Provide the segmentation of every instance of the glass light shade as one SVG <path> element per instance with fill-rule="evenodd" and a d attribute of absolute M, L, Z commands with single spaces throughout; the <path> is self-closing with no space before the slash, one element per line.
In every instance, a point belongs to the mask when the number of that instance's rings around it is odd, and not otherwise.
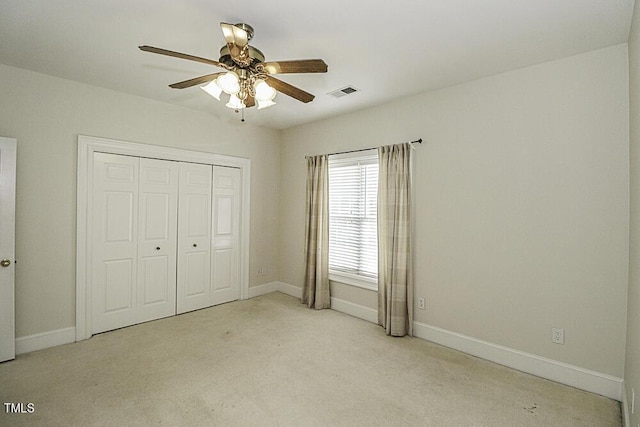
<path fill-rule="evenodd" d="M 238 110 L 245 108 L 245 104 L 234 94 L 233 93 L 230 97 L 229 101 L 226 105 L 226 107 L 233 109 Z"/>
<path fill-rule="evenodd" d="M 273 100 L 262 100 L 256 99 L 258 107 L 257 108 L 258 110 L 272 106 L 276 104 Z"/>
<path fill-rule="evenodd" d="M 238 75 L 234 71 L 230 71 L 220 76 L 216 79 L 218 86 L 225 92 L 229 94 L 236 94 L 240 91 L 240 87 Z"/>
<path fill-rule="evenodd" d="M 214 79 L 213 81 L 204 86 L 201 86 L 201 89 L 208 93 L 210 95 L 217 99 L 219 102 L 222 91 L 222 90 L 218 85 Z"/>
<path fill-rule="evenodd" d="M 255 93 L 255 99 L 258 101 L 269 101 L 273 100 L 276 95 L 276 90 L 270 86 L 262 79 L 257 79 L 254 85 Z"/>

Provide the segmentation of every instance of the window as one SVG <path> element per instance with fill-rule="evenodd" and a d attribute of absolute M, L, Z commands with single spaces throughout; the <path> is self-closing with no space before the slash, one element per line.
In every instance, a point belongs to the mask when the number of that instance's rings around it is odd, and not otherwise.
<path fill-rule="evenodd" d="M 377 272 L 378 268 L 377 257 L 377 199 L 378 177 L 378 158 L 376 150 L 357 153 L 357 157 L 353 155 L 331 156 L 329 163 L 329 267 L 331 279 L 346 283 L 371 289 L 377 289 Z"/>

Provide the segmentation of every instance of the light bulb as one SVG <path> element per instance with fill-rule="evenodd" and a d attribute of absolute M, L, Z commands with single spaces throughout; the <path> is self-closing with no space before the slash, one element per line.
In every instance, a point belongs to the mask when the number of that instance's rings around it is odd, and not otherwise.
<path fill-rule="evenodd" d="M 245 108 L 245 104 L 234 94 L 233 93 L 230 97 L 229 101 L 226 105 L 226 107 L 233 109 L 238 110 Z"/>
<path fill-rule="evenodd" d="M 216 79 L 219 86 L 223 91 L 229 94 L 237 94 L 240 89 L 239 79 L 237 73 L 230 71 L 220 76 Z"/>
<path fill-rule="evenodd" d="M 220 100 L 220 94 L 222 93 L 222 89 L 220 88 L 216 82 L 216 80 L 214 80 L 204 86 L 201 86 L 201 89 L 208 93 L 210 95 L 217 99 L 219 102 Z"/>
<path fill-rule="evenodd" d="M 261 101 L 269 101 L 273 100 L 276 95 L 276 90 L 270 86 L 262 79 L 257 79 L 254 85 L 255 92 L 255 96 L 256 100 Z"/>

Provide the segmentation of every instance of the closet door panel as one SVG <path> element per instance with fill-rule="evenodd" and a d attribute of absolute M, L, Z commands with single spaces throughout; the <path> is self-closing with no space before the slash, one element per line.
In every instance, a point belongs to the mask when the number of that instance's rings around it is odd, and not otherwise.
<path fill-rule="evenodd" d="M 185 294 L 187 299 L 196 298 L 203 295 L 206 299 L 208 292 L 209 266 L 209 255 L 208 251 L 192 252 L 194 251 L 185 254 Z"/>
<path fill-rule="evenodd" d="M 214 266 L 215 264 L 214 279 L 212 285 L 214 292 L 217 292 L 230 289 L 233 284 L 233 278 L 231 270 L 233 266 L 232 258 L 233 256 L 233 251 L 229 249 L 216 249 L 214 251 Z"/>
<path fill-rule="evenodd" d="M 210 306 L 211 258 L 211 192 L 212 166 L 199 164 L 180 163 L 179 214 L 178 228 L 179 232 L 178 257 L 177 312 L 182 313 Z"/>
<path fill-rule="evenodd" d="M 167 285 L 175 280 L 168 276 L 170 268 L 168 266 L 170 261 L 168 256 L 163 255 L 161 256 L 148 256 L 143 258 L 140 262 L 140 275 L 139 275 L 142 293 L 140 300 L 142 306 L 147 306 L 170 303 L 173 299 L 171 289 Z M 167 316 L 174 314 L 174 308 L 169 307 Z M 147 320 L 142 317 L 142 321 Z"/>
<path fill-rule="evenodd" d="M 113 313 L 134 308 L 134 281 L 135 276 L 132 259 L 117 259 L 104 261 L 103 265 L 104 271 L 104 304 L 102 308 L 105 314 L 109 313 Z"/>
<path fill-rule="evenodd" d="M 140 162 L 139 197 L 138 269 L 137 280 L 138 322 L 147 321 L 176 314 L 175 306 L 177 231 L 179 168 L 178 162 L 142 158 Z"/>
<path fill-rule="evenodd" d="M 99 153 L 95 153 L 94 160 L 92 218 L 93 241 L 92 274 L 93 291 L 92 303 L 92 332 L 97 333 L 129 325 L 135 323 L 137 299 L 136 288 L 137 256 L 138 175 L 139 158 Z"/>

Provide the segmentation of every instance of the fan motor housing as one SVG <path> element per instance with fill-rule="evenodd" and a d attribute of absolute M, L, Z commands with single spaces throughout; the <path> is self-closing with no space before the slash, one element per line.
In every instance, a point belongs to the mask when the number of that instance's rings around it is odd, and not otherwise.
<path fill-rule="evenodd" d="M 265 57 L 263 53 L 258 49 L 248 44 L 249 55 L 252 60 L 252 65 L 265 61 Z M 231 58 L 229 48 L 226 44 L 220 50 L 220 55 L 219 62 L 223 63 L 230 66 L 237 66 Z"/>
<path fill-rule="evenodd" d="M 249 40 L 253 39 L 254 31 L 253 27 L 248 24 L 244 23 L 237 23 L 233 25 L 243 30 L 247 33 L 247 39 Z"/>

